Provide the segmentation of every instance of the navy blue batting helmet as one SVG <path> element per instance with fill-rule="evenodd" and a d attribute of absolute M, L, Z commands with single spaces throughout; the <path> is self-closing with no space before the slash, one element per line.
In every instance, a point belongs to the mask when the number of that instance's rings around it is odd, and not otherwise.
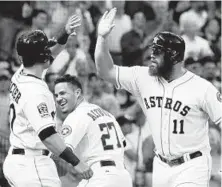
<path fill-rule="evenodd" d="M 152 46 L 151 47 L 153 48 L 154 52 L 159 50 L 160 51 L 165 51 L 169 58 L 173 61 L 174 61 L 178 62 L 183 61 L 184 57 L 185 49 L 185 43 L 182 37 L 173 33 L 164 31 L 157 34 L 156 35 L 153 40 Z"/>
<path fill-rule="evenodd" d="M 18 55 L 19 55 L 23 58 L 23 62 L 25 58 L 26 60 L 24 66 L 30 66 L 34 65 L 33 62 L 34 61 L 40 62 L 43 63 L 49 60 L 52 61 L 53 61 L 53 57 L 51 55 L 51 51 L 49 48 L 56 44 L 55 42 L 52 42 L 52 40 L 48 40 L 47 36 L 46 35 L 43 31 L 39 30 L 34 30 L 36 31 L 27 32 L 23 34 L 18 38 L 17 45 L 17 49 Z"/>

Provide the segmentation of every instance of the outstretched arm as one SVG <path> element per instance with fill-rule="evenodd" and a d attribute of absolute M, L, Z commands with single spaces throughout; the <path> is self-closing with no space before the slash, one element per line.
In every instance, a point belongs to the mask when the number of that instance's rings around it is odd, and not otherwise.
<path fill-rule="evenodd" d="M 107 11 L 105 12 L 100 21 L 98 25 L 98 35 L 95 52 L 95 60 L 97 72 L 99 76 L 105 80 L 110 82 L 114 84 L 116 84 L 116 76 L 115 67 L 113 61 L 109 52 L 109 50 L 107 38 L 108 35 L 111 31 L 114 26 L 113 22 L 115 17 L 116 12 L 116 8 L 114 8 L 109 11 L 110 12 Z"/>

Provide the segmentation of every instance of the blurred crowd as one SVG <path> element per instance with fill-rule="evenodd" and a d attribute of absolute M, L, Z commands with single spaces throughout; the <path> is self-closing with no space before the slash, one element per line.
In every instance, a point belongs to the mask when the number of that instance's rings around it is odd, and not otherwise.
<path fill-rule="evenodd" d="M 118 90 L 111 84 L 104 81 L 97 76 L 93 57 L 97 35 L 97 24 L 102 14 L 108 9 L 113 7 L 117 7 L 117 14 L 115 20 L 115 25 L 109 37 L 109 46 L 111 54 L 115 64 L 125 66 L 132 66 L 137 65 L 141 66 L 149 64 L 150 56 L 150 50 L 149 46 L 153 38 L 157 32 L 165 30 L 180 34 L 185 41 L 186 47 L 184 65 L 189 70 L 213 83 L 221 93 L 221 1 L 119 1 L 106 0 L 102 1 L 15 1 L 0 1 L 0 8 L 0 124 L 0 187 L 7 187 L 7 183 L 2 174 L 2 164 L 9 148 L 9 94 L 8 90 L 11 77 L 21 64 L 20 60 L 16 52 L 16 39 L 24 32 L 39 29 L 44 31 L 49 38 L 53 38 L 60 32 L 69 16 L 76 14 L 80 16 L 82 21 L 81 26 L 77 32 L 77 36 L 70 37 L 64 49 L 60 51 L 54 49 L 52 53 L 57 54 L 52 67 L 48 71 L 44 79 L 53 93 L 54 81 L 59 75 L 67 73 L 78 76 L 82 83 L 85 96 L 91 103 L 95 103 L 112 113 L 117 119 L 120 124 L 127 141 L 126 154 L 126 166 L 132 176 L 135 186 L 140 187 L 151 187 L 152 177 L 153 142 L 144 116 L 134 97 L 124 90 Z M 209 138 L 212 150 L 213 164 L 210 187 L 217 187 L 221 186 L 221 180 L 220 175 L 221 165 L 221 134 L 220 130 L 210 122 Z M 67 178 L 61 177 L 64 186 L 72 186 L 77 181 L 70 182 Z M 58 131 L 63 119 L 62 114 L 58 111 L 57 119 L 58 125 Z"/>

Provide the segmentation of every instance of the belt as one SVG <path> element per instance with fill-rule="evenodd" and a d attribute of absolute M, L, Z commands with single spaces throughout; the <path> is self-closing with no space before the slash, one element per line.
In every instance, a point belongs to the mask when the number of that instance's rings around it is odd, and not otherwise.
<path fill-rule="evenodd" d="M 13 149 L 12 152 L 12 154 L 26 155 L 27 154 L 25 150 L 26 149 L 22 149 L 18 148 L 17 149 Z M 40 155 L 43 155 L 48 156 L 49 155 L 49 151 L 47 150 L 39 150 L 41 151 Z M 33 152 L 34 154 L 34 151 Z"/>
<path fill-rule="evenodd" d="M 202 153 L 199 151 L 193 153 L 186 155 L 185 155 L 176 159 L 170 160 L 167 159 L 158 154 L 158 156 L 161 160 L 162 161 L 165 163 L 166 163 L 170 166 L 173 166 L 182 164 L 189 160 L 194 159 L 194 158 L 202 156 Z"/>
<path fill-rule="evenodd" d="M 101 168 L 102 167 L 107 166 L 116 166 L 115 162 L 111 160 L 104 160 L 100 161 Z"/>

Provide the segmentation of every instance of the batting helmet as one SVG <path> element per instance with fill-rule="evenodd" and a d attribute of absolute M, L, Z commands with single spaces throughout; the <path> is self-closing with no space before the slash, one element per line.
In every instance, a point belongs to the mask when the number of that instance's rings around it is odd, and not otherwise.
<path fill-rule="evenodd" d="M 48 59 L 51 63 L 53 61 L 53 57 L 51 55 L 51 51 L 49 48 L 56 44 L 49 40 L 48 39 L 44 32 L 39 30 L 34 30 L 36 31 L 27 32 L 23 34 L 18 38 L 17 45 L 17 49 L 18 55 L 22 56 L 24 66 L 27 67 L 33 66 L 36 62 L 44 63 L 48 61 Z"/>
<path fill-rule="evenodd" d="M 170 32 L 160 32 L 154 37 L 153 42 L 151 47 L 153 48 L 154 53 L 160 51 L 165 51 L 165 52 L 169 59 L 173 62 L 178 62 L 183 61 L 185 49 L 185 43 L 182 37 Z"/>

